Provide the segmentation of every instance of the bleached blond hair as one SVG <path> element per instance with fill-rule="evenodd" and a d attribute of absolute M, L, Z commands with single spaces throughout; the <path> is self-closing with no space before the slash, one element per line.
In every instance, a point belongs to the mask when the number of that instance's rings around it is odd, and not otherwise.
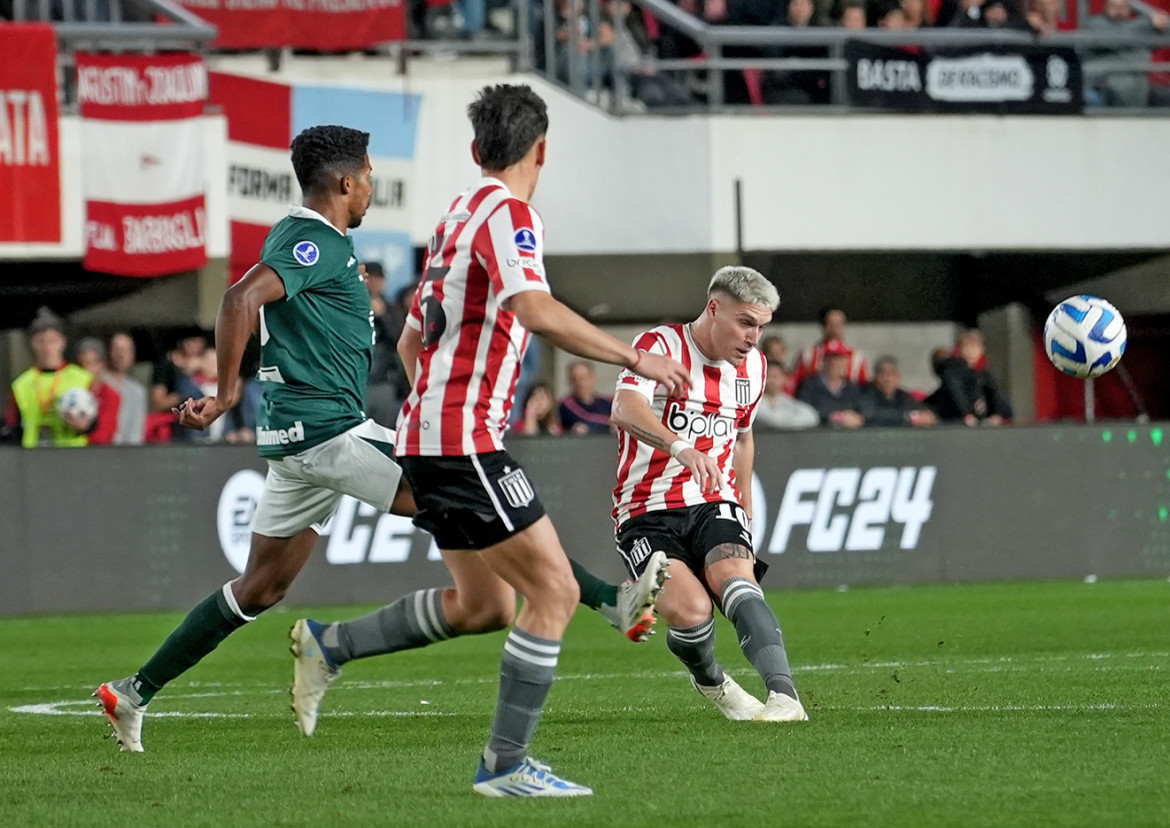
<path fill-rule="evenodd" d="M 759 272 L 751 268 L 740 266 L 725 266 L 716 271 L 709 285 L 708 297 L 717 292 L 721 292 L 731 296 L 742 302 L 763 306 L 775 312 L 780 302 L 779 293 L 770 281 Z"/>

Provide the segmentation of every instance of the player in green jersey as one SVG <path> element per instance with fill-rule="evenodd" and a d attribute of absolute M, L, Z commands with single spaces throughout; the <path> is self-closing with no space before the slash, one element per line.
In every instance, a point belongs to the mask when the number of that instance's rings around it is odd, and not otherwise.
<path fill-rule="evenodd" d="M 255 517 L 250 554 L 244 573 L 199 603 L 135 675 L 104 684 L 95 691 L 123 750 L 142 752 L 141 727 L 146 705 L 165 684 L 192 667 L 235 630 L 280 600 L 310 555 L 323 524 L 346 493 L 385 511 L 410 515 L 415 505 L 393 457 L 394 434 L 365 417 L 363 406 L 373 343 L 373 318 L 369 297 L 347 230 L 360 225 L 372 195 L 367 133 L 340 126 L 319 126 L 302 131 L 291 144 L 292 163 L 305 198 L 268 232 L 259 263 L 224 294 L 215 326 L 220 385 L 217 394 L 181 404 L 180 424 L 204 429 L 237 402 L 236 380 L 245 347 L 254 330 L 259 329 L 264 397 L 257 429 L 258 452 L 268 460 L 269 469 Z"/>
<path fill-rule="evenodd" d="M 270 466 L 254 520 L 250 554 L 244 573 L 201 601 L 134 675 L 101 685 L 95 693 L 123 750 L 142 753 L 141 728 L 147 704 L 163 686 L 195 665 L 235 630 L 281 600 L 313 550 L 321 529 L 345 494 L 383 510 L 413 516 L 416 505 L 393 454 L 394 433 L 367 418 L 363 409 L 374 339 L 374 323 L 369 296 L 348 230 L 361 224 L 372 193 L 367 133 L 335 125 L 305 129 L 291 144 L 292 163 L 304 195 L 303 202 L 269 230 L 258 264 L 224 294 L 217 318 L 216 339 L 220 383 L 217 395 L 183 402 L 179 413 L 182 426 L 204 429 L 236 403 L 236 378 L 248 338 L 258 329 L 261 343 L 259 378 L 265 390 L 257 428 L 258 450 Z M 653 603 L 663 585 L 661 574 L 614 588 L 575 566 L 583 597 L 635 640 L 649 632 Z M 491 631 L 499 627 L 472 619 L 458 631 L 462 634 Z M 354 657 L 398 648 L 379 648 Z"/>

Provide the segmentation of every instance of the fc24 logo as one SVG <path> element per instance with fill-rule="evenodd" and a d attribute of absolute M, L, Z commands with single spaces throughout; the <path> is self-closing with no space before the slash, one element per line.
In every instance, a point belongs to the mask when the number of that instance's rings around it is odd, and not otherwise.
<path fill-rule="evenodd" d="M 900 524 L 899 548 L 907 550 L 916 548 L 923 527 L 930 519 L 933 506 L 931 495 L 937 472 L 934 466 L 918 467 L 874 467 L 863 472 L 859 468 L 797 469 L 788 479 L 768 548 L 769 553 L 777 554 L 785 552 L 796 526 L 808 526 L 807 549 L 811 552 L 868 551 L 881 549 L 885 544 L 888 531 L 897 532 Z"/>

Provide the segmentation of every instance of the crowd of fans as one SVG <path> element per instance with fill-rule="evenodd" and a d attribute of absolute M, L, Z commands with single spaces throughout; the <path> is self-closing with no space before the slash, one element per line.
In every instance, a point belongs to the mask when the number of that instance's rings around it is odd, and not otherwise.
<path fill-rule="evenodd" d="M 263 388 L 254 378 L 258 354 L 245 355 L 245 373 L 236 379 L 238 404 L 205 432 L 178 427 L 174 410 L 185 400 L 215 394 L 219 383 L 217 358 L 208 333 L 197 329 L 183 332 L 155 364 L 138 363 L 134 339 L 126 332 L 116 332 L 106 340 L 86 336 L 77 342 L 71 362 L 64 323 L 43 308 L 27 330 L 34 363 L 12 382 L 0 431 L 0 442 L 27 446 L 136 445 L 147 443 L 253 443 Z M 1013 417 L 1008 401 L 986 369 L 983 336 L 976 330 L 962 330 L 953 347 L 939 348 L 930 356 L 939 385 L 931 394 L 902 388 L 899 366 L 894 357 L 882 356 L 870 367 L 864 352 L 846 342 L 846 312 L 828 307 L 820 313 L 822 337 L 791 359 L 784 339 L 770 335 L 759 343 L 769 369 L 755 424 L 762 430 L 788 430 L 820 427 L 853 429 L 868 426 L 929 426 L 941 423 L 999 426 Z M 539 362 L 529 361 L 510 427 L 514 435 L 581 435 L 609 433 L 612 398 L 598 391 L 598 376 L 589 361 L 574 361 L 567 368 L 568 393 L 558 401 L 551 384 L 539 378 Z M 392 428 L 409 389 L 395 345 L 404 325 L 412 293 L 409 287 L 387 300 L 381 267 L 374 262 L 366 266 L 377 335 L 369 380 L 367 414 Z M 66 391 L 86 388 L 93 397 L 93 409 L 86 414 L 60 406 Z"/>
<path fill-rule="evenodd" d="M 890 356 L 878 357 L 871 368 L 863 351 L 845 342 L 846 313 L 838 308 L 825 308 L 820 315 L 822 337 L 791 360 L 785 340 L 775 335 L 766 336 L 758 345 L 767 362 L 767 379 L 756 417 L 756 427 L 765 431 L 817 428 L 922 427 L 945 423 L 973 426 L 998 426 L 1012 420 L 1012 408 L 987 368 L 982 334 L 973 328 L 961 331 L 952 346 L 937 349 L 929 355 L 939 385 L 931 392 L 904 389 L 898 361 Z M 589 362 L 571 362 L 567 376 L 570 393 L 557 403 L 551 385 L 541 380 L 531 384 L 514 417 L 514 433 L 528 435 L 606 433 L 613 399 L 597 393 L 597 376 Z"/>
<path fill-rule="evenodd" d="M 631 69 L 631 93 L 648 107 L 684 105 L 701 101 L 707 90 L 699 72 L 652 72 L 638 67 L 643 58 L 682 59 L 697 57 L 703 52 L 699 43 L 624 0 L 602 0 L 597 23 L 582 0 L 555 0 L 555 49 L 551 62 L 543 55 L 542 3 L 533 7 L 534 33 L 538 65 L 552 67 L 561 81 L 570 82 L 572 71 L 587 88 L 596 81 L 609 87 L 615 65 Z M 1039 36 L 1079 28 L 1071 0 L 673 0 L 681 9 L 713 26 L 771 26 L 801 29 L 820 27 L 905 30 L 938 27 L 969 29 L 1014 30 Z M 1135 107 L 1170 104 L 1170 86 L 1165 75 L 1130 71 L 1094 71 L 1116 61 L 1150 62 L 1154 52 L 1146 46 L 1113 47 L 1092 50 L 1085 55 L 1086 100 L 1089 105 Z M 828 103 L 830 95 L 828 71 L 792 69 L 724 72 L 724 101 L 733 104 L 806 105 Z M 1161 11 L 1133 12 L 1128 0 L 1104 0 L 1100 11 L 1079 22 L 1081 30 L 1105 33 L 1164 33 L 1170 30 L 1170 16 Z M 826 46 L 728 47 L 723 50 L 727 58 L 829 58 Z M 619 14 L 622 26 L 614 26 Z"/>

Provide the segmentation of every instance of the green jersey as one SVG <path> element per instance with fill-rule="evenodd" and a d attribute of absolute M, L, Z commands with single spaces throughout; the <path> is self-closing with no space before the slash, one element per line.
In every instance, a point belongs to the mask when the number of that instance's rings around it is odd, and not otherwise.
<path fill-rule="evenodd" d="M 363 410 L 374 339 L 373 316 L 369 295 L 357 263 L 352 239 L 335 228 L 320 214 L 298 205 L 268 232 L 259 261 L 275 270 L 285 285 L 286 297 L 263 306 L 260 312 L 261 359 L 257 379 L 263 383 L 263 399 L 257 425 L 257 443 L 260 455 L 270 457 L 300 453 L 365 421 Z"/>

